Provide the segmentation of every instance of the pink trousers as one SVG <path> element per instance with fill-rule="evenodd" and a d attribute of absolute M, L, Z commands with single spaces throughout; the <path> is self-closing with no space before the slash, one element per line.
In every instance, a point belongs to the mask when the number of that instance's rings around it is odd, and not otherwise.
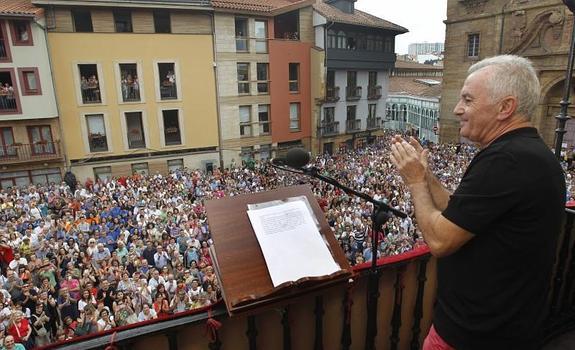
<path fill-rule="evenodd" d="M 427 336 L 424 341 L 422 350 L 456 350 L 445 342 L 441 337 L 436 331 L 433 325 L 432 325 Z"/>

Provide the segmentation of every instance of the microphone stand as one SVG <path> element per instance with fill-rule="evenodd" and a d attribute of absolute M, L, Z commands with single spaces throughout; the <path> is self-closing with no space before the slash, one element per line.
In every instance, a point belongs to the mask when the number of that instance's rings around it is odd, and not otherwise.
<path fill-rule="evenodd" d="M 301 167 L 301 173 L 270 163 L 275 168 L 309 176 L 332 185 L 342 190 L 346 193 L 360 198 L 373 204 L 374 208 L 371 216 L 372 222 L 372 254 L 370 271 L 367 292 L 367 325 L 365 343 L 365 350 L 375 350 L 375 338 L 377 334 L 377 310 L 379 294 L 379 287 L 380 273 L 377 269 L 377 263 L 379 240 L 378 235 L 383 225 L 394 215 L 402 218 L 406 218 L 407 214 L 393 208 L 381 201 L 376 200 L 372 197 L 364 193 L 355 190 L 340 183 L 335 179 L 320 174 L 316 167 Z"/>

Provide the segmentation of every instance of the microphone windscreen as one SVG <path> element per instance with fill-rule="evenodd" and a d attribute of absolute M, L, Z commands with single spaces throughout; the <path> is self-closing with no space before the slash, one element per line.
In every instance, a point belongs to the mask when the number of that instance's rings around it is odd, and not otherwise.
<path fill-rule="evenodd" d="M 291 167 L 296 168 L 301 168 L 308 164 L 310 160 L 310 155 L 305 149 L 301 148 L 292 148 L 287 152 L 286 159 L 286 164 Z"/>

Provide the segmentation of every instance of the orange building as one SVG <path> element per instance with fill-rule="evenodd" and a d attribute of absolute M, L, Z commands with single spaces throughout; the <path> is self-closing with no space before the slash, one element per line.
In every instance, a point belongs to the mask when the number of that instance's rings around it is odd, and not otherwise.
<path fill-rule="evenodd" d="M 279 82 L 271 85 L 271 101 L 274 108 L 271 119 L 272 125 L 272 142 L 277 145 L 277 149 L 280 154 L 288 148 L 299 144 L 309 149 L 311 134 L 311 64 L 310 53 L 313 43 L 304 41 L 297 37 L 290 38 L 292 34 L 289 30 L 289 19 L 297 23 L 292 13 L 284 15 L 286 20 L 282 21 L 282 16 L 276 16 L 272 30 L 275 40 L 270 41 L 270 77 L 272 82 Z"/>

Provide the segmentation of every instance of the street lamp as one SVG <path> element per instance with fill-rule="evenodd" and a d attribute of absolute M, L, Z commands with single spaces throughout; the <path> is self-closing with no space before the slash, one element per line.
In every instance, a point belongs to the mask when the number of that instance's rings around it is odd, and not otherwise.
<path fill-rule="evenodd" d="M 568 66 L 566 72 L 563 97 L 560 103 L 561 108 L 559 115 L 556 116 L 557 122 L 557 127 L 555 131 L 556 135 L 555 142 L 555 155 L 559 160 L 561 157 L 561 152 L 564 134 L 566 133 L 565 126 L 567 121 L 571 118 L 567 115 L 568 107 L 570 104 L 569 99 L 575 52 L 575 24 L 574 22 L 570 46 L 568 61 Z M 562 1 L 575 16 L 575 0 L 562 0 Z"/>

